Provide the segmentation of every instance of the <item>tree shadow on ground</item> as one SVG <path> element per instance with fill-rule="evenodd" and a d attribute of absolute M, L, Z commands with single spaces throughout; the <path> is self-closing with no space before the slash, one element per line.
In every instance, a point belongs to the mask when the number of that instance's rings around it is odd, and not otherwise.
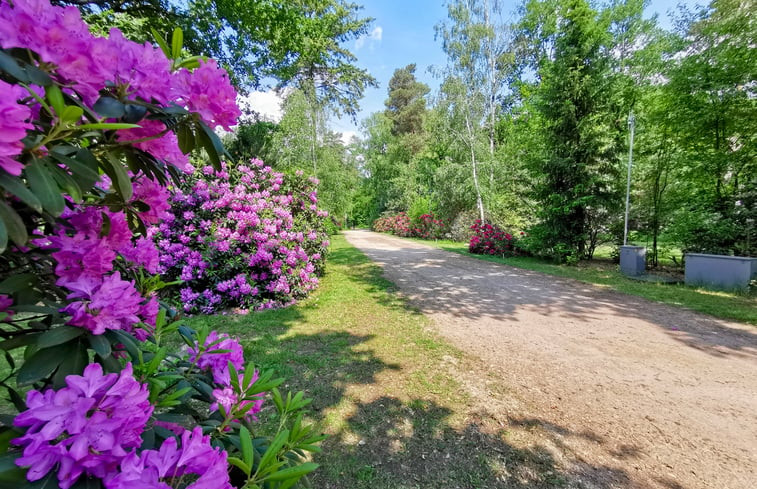
<path fill-rule="evenodd" d="M 399 249 L 390 249 L 380 246 L 362 246 L 362 251 L 383 267 L 386 277 L 394 282 L 413 303 L 426 313 L 442 312 L 462 320 L 493 318 L 504 322 L 517 321 L 516 312 L 525 309 L 543 316 L 557 316 L 566 321 L 601 321 L 610 316 L 641 319 L 662 329 L 673 339 L 714 356 L 739 355 L 757 357 L 757 329 L 735 327 L 727 322 L 687 310 L 652 302 L 642 298 L 603 289 L 571 279 L 562 278 L 469 257 L 416 243 L 403 241 Z"/>
<path fill-rule="evenodd" d="M 325 442 L 323 454 L 316 456 L 315 461 L 324 465 L 314 479 L 314 486 L 322 488 L 483 488 L 530 489 L 566 487 L 582 487 L 600 489 L 636 488 L 625 471 L 609 467 L 573 462 L 567 465 L 558 461 L 556 435 L 545 429 L 548 437 L 544 442 L 522 446 L 509 440 L 513 434 L 503 429 L 494 431 L 484 428 L 474 420 L 467 420 L 458 426 L 453 426 L 449 409 L 429 400 L 413 399 L 404 402 L 394 397 L 384 396 L 360 405 L 346 421 L 344 428 Z M 509 429 L 530 429 L 541 424 L 540 420 L 514 420 Z M 560 427 L 561 436 L 594 437 L 591 433 L 575 433 Z"/>

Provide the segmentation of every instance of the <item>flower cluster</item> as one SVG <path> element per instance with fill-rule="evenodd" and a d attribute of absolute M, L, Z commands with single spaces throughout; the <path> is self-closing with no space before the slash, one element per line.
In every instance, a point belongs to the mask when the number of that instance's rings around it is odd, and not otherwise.
<path fill-rule="evenodd" d="M 301 176 L 287 176 L 274 172 L 260 160 L 253 160 L 250 165 L 225 166 L 219 172 L 208 166 L 199 170 L 172 196 L 172 216 L 153 230 L 154 239 L 161 251 L 160 272 L 169 278 L 185 281 L 177 297 L 186 312 L 210 313 L 223 308 L 260 309 L 283 306 L 303 297 L 316 287 L 329 243 L 322 224 L 327 213 L 318 209 L 316 192 L 312 184 Z"/>
<path fill-rule="evenodd" d="M 129 452 L 142 444 L 141 435 L 152 413 L 153 408 L 148 401 L 148 390 L 133 378 L 130 363 L 118 374 L 112 373 L 104 375 L 100 364 L 91 364 L 85 368 L 82 376 L 71 375 L 66 378 L 66 387 L 57 391 L 50 389 L 43 392 L 32 390 L 27 394 L 27 410 L 18 415 L 13 422 L 16 427 L 27 428 L 26 433 L 12 442 L 24 447 L 23 456 L 16 460 L 18 465 L 30 467 L 27 476 L 30 481 L 39 480 L 58 465 L 58 480 L 62 489 L 70 488 L 83 473 L 103 479 L 116 472 L 119 465 Z"/>
<path fill-rule="evenodd" d="M 144 237 L 135 237 L 129 228 L 124 211 L 112 212 L 107 209 L 72 205 L 61 215 L 64 225 L 57 226 L 55 234 L 39 237 L 32 242 L 42 250 L 49 250 L 55 262 L 56 285 L 67 291 L 67 303 L 60 311 L 71 316 L 67 324 L 84 328 L 95 334 L 103 334 L 107 330 L 122 330 L 133 334 L 142 341 L 148 336 L 149 330 L 135 327 L 140 323 L 148 327 L 154 326 L 158 310 L 158 303 L 154 293 L 144 294 L 136 288 L 135 280 L 124 280 L 118 268 L 137 270 L 142 269 L 149 273 L 156 273 L 159 265 L 159 255 L 155 243 Z M 165 200 L 167 192 L 150 179 L 142 178 L 136 181 L 134 199 L 143 197 L 154 204 L 141 217 L 143 221 L 154 224 L 167 215 Z"/>
<path fill-rule="evenodd" d="M 147 427 L 154 408 L 149 402 L 147 385 L 135 381 L 130 363 L 119 373 L 104 374 L 100 364 L 89 364 L 82 375 L 66 376 L 66 387 L 58 390 L 48 389 L 43 392 L 32 390 L 27 395 L 27 410 L 15 417 L 14 426 L 27 429 L 24 435 L 13 440 L 13 444 L 23 447 L 23 455 L 16 460 L 17 465 L 28 468 L 27 477 L 30 481 L 39 480 L 55 469 L 61 489 L 67 489 L 76 483 L 82 475 L 95 477 L 103 481 L 106 489 L 143 488 L 168 489 L 181 486 L 189 489 L 218 488 L 232 488 L 229 482 L 226 451 L 213 447 L 199 425 L 190 431 L 176 425 L 176 432 L 182 443 L 179 449 L 176 438 L 169 437 L 156 449 L 138 450 L 143 444 L 142 434 Z M 258 377 L 256 371 L 248 383 L 239 389 L 232 388 L 227 378 L 212 392 L 215 399 L 210 410 L 218 410 L 219 405 L 223 406 L 225 420 L 254 419 L 254 414 L 260 411 L 263 402 L 262 395 L 246 396 L 245 391 L 250 390 Z M 228 359 L 228 355 L 206 350 L 201 358 Z M 235 348 L 234 359 L 242 363 L 241 353 Z M 234 341 L 226 338 L 221 342 L 228 347 Z M 215 331 L 207 337 L 220 338 Z M 186 480 L 194 481 L 187 486 Z"/>
<path fill-rule="evenodd" d="M 374 221 L 372 228 L 377 232 L 388 232 L 401 237 L 408 237 L 412 236 L 412 228 L 411 221 L 405 212 L 398 212 L 400 213 L 385 215 Z"/>
<path fill-rule="evenodd" d="M 138 100 L 150 103 L 154 101 L 164 106 L 174 104 L 199 114 L 203 121 L 211 127 L 222 126 L 228 129 L 240 114 L 236 101 L 236 93 L 229 80 L 228 74 L 211 60 L 202 63 L 193 71 L 183 68 L 172 72 L 172 65 L 163 52 L 149 43 L 139 44 L 126 39 L 118 29 L 112 29 L 108 38 L 93 36 L 76 7 L 54 7 L 46 0 L 1 0 L 0 5 L 0 45 L 3 49 L 20 48 L 33 51 L 46 66 L 54 67 L 53 77 L 77 94 L 85 105 L 93 107 L 105 89 L 116 98 Z M 20 141 L 30 127 L 26 122 L 29 117 L 28 108 L 20 107 L 16 102 L 30 93 L 0 81 L 0 167 L 12 174 L 19 175 L 22 169 L 21 164 L 11 158 L 20 152 Z M 136 145 L 158 158 L 181 169 L 187 169 L 188 163 L 186 156 L 179 150 L 176 136 L 159 121 L 143 121 L 140 129 L 123 129 L 118 136 L 120 140 L 138 140 L 149 136 L 155 138 Z M 214 94 L 207 93 L 210 86 Z"/>
<path fill-rule="evenodd" d="M 215 381 L 220 384 L 226 385 L 230 385 L 230 380 L 229 363 L 238 371 L 241 371 L 244 364 L 243 349 L 237 340 L 231 338 L 226 334 L 219 334 L 215 331 L 212 331 L 201 345 L 196 341 L 194 347 L 189 348 L 189 360 L 194 363 L 201 369 L 210 371 Z"/>
<path fill-rule="evenodd" d="M 449 232 L 449 224 L 431 214 L 423 214 L 413 222 L 412 236 L 423 239 L 441 239 Z"/>
<path fill-rule="evenodd" d="M 401 237 L 414 237 L 424 239 L 441 239 L 449 232 L 449 225 L 444 221 L 429 213 L 422 215 L 412 220 L 404 211 L 398 213 L 385 215 L 374 221 L 372 229 L 377 232 L 388 232 Z"/>
<path fill-rule="evenodd" d="M 476 220 L 470 228 L 474 233 L 469 242 L 469 252 L 476 254 L 501 255 L 517 255 L 522 254 L 522 250 L 518 247 L 517 240 L 514 236 L 500 229 L 498 226 Z"/>
<path fill-rule="evenodd" d="M 227 470 L 227 455 L 225 451 L 211 445 L 209 436 L 203 436 L 202 427 L 196 427 L 191 431 L 184 431 L 181 436 L 181 445 L 179 449 L 176 438 L 169 438 L 156 450 L 145 450 L 140 453 L 132 452 L 122 460 L 120 471 L 105 480 L 105 489 L 171 489 L 177 487 L 186 487 L 186 489 L 232 489 Z M 181 484 L 182 480 L 194 481 L 187 485 Z"/>
<path fill-rule="evenodd" d="M 20 175 L 24 166 L 13 158 L 21 153 L 24 145 L 20 142 L 26 135 L 26 130 L 32 129 L 32 125 L 26 121 L 31 117 L 31 111 L 26 105 L 17 103 L 18 100 L 25 98 L 28 94 L 23 88 L 0 81 L 0 168 L 13 175 Z"/>

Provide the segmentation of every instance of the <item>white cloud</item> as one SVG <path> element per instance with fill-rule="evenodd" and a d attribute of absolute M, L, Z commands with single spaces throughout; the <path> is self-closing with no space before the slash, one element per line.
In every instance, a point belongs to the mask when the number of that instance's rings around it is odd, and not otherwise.
<path fill-rule="evenodd" d="M 383 35 L 383 29 L 381 26 L 377 26 L 366 36 L 361 37 L 356 40 L 355 45 L 355 51 L 360 50 L 365 44 L 367 40 L 369 47 L 373 47 L 376 43 L 380 43 L 382 39 Z"/>
<path fill-rule="evenodd" d="M 283 99 L 279 94 L 272 90 L 265 92 L 256 91 L 251 93 L 246 97 L 240 97 L 239 104 L 243 109 L 250 109 L 258 113 L 262 119 L 277 123 L 281 120 L 283 113 L 282 109 Z"/>
<path fill-rule="evenodd" d="M 352 140 L 352 138 L 357 136 L 359 134 L 355 131 L 344 131 L 342 132 L 341 133 L 341 138 L 342 144 L 346 146 L 350 144 Z"/>

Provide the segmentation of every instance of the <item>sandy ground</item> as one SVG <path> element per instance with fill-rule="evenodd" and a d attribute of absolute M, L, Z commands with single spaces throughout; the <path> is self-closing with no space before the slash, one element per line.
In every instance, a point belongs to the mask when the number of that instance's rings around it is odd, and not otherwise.
<path fill-rule="evenodd" d="M 757 489 L 757 329 L 573 281 L 474 259 L 390 236 L 364 231 L 345 232 L 348 241 L 382 266 L 386 277 L 397 285 L 402 293 L 434 321 L 439 333 L 461 349 L 481 359 L 489 372 L 476 372 L 476 377 L 495 378 L 517 402 L 501 404 L 498 420 L 526 419 L 554 432 L 565 464 L 603 468 L 594 472 L 582 470 L 583 486 L 608 488 L 727 489 Z"/>

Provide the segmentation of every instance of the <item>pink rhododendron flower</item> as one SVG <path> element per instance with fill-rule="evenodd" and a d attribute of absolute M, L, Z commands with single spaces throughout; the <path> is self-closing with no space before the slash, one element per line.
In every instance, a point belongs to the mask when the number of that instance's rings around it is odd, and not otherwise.
<path fill-rule="evenodd" d="M 239 342 L 224 333 L 220 334 L 215 331 L 210 331 L 203 345 L 208 349 L 204 352 L 200 353 L 199 345 L 196 341 L 195 347 L 189 349 L 189 357 L 190 361 L 195 362 L 200 369 L 206 369 L 211 371 L 215 382 L 224 385 L 230 385 L 230 380 L 229 363 L 231 363 L 237 371 L 242 371 L 244 364 L 243 349 Z M 213 353 L 217 350 L 230 350 L 227 352 Z"/>
<path fill-rule="evenodd" d="M 108 329 L 130 331 L 140 320 L 137 314 L 141 309 L 141 305 L 144 299 L 138 292 L 132 282 L 121 280 L 120 272 L 116 272 L 104 278 L 99 283 L 95 281 L 82 279 L 75 282 L 68 283 L 66 287 L 74 291 L 66 298 L 75 300 L 60 310 L 72 316 L 67 324 L 86 328 L 94 334 L 102 334 Z"/>
<path fill-rule="evenodd" d="M 236 92 L 229 80 L 228 75 L 225 70 L 219 68 L 215 60 L 200 61 L 200 66 L 191 73 L 185 69 L 179 71 L 175 89 L 181 101 L 187 104 L 189 110 L 199 113 L 204 121 L 212 128 L 220 125 L 227 130 L 231 130 L 231 126 L 235 125 L 241 113 L 236 103 Z M 212 93 L 207 87 L 213 87 Z"/>
<path fill-rule="evenodd" d="M 29 95 L 22 87 L 11 85 L 0 80 L 0 168 L 13 175 L 18 176 L 22 173 L 23 164 L 13 158 L 21 153 L 23 146 L 22 140 L 26 135 L 26 130 L 34 128 L 28 120 L 31 116 L 31 110 L 26 106 L 16 102 Z"/>
<path fill-rule="evenodd" d="M 130 449 L 134 449 L 142 445 L 141 435 L 153 409 L 149 402 L 147 386 L 139 383 L 133 377 L 131 363 L 119 373 L 103 374 L 100 364 L 91 364 L 85 368 L 82 376 L 71 375 L 66 378 L 66 387 L 58 390 L 48 389 L 43 392 L 32 390 L 27 395 L 27 410 L 19 414 L 13 422 L 16 427 L 28 429 L 24 435 L 13 440 L 14 444 L 24 447 L 23 456 L 16 460 L 17 465 L 30 468 L 26 477 L 31 481 L 39 480 L 57 466 L 57 475 L 61 489 L 70 488 L 82 474 L 103 478 L 113 474 Z"/>
<path fill-rule="evenodd" d="M 210 445 L 210 436 L 203 436 L 201 427 L 196 427 L 191 431 L 185 431 L 181 436 L 181 448 L 174 437 L 165 440 L 158 450 L 144 450 L 138 456 L 135 451 L 123 459 L 119 473 L 105 480 L 105 489 L 170 489 L 177 486 L 178 481 L 189 481 L 188 485 L 181 485 L 186 489 L 235 489 L 230 485 L 227 467 L 227 455 L 225 451 Z"/>
<path fill-rule="evenodd" d="M 134 141 L 146 138 L 155 138 L 133 144 L 138 148 L 153 155 L 157 158 L 183 171 L 190 172 L 194 169 L 189 162 L 188 156 L 179 149 L 177 136 L 173 132 L 167 131 L 166 127 L 162 122 L 153 120 L 143 120 L 138 123 L 142 127 L 132 129 L 120 130 L 117 135 L 119 141 Z"/>

